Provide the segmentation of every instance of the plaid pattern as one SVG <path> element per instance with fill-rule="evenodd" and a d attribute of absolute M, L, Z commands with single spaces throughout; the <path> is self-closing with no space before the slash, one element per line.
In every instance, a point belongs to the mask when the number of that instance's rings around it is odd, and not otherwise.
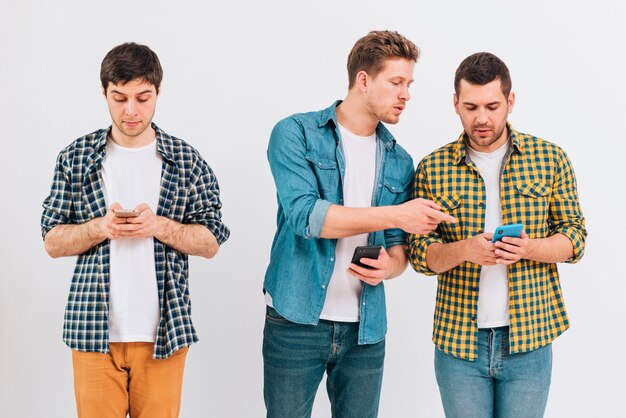
<path fill-rule="evenodd" d="M 219 190 L 217 179 L 211 169 L 196 150 L 183 141 L 167 134 L 153 124 L 157 137 L 157 149 L 163 160 L 160 196 L 156 214 L 184 224 L 198 224 L 206 226 L 221 244 L 229 237 L 229 230 L 221 221 Z M 78 139 L 61 151 L 57 159 L 50 195 L 44 200 L 41 224 L 43 236 L 55 226 L 63 224 L 80 224 L 107 214 L 100 173 L 101 163 L 105 155 L 106 136 L 110 128 L 99 130 Z M 110 246 L 108 239 L 78 256 L 71 284 L 64 322 L 63 340 L 71 349 L 108 353 L 109 256 Z M 198 340 L 191 319 L 191 305 L 188 287 L 188 256 L 154 239 L 156 271 L 161 313 L 154 349 L 154 359 L 167 358 L 177 350 L 190 345 Z"/>
<path fill-rule="evenodd" d="M 586 235 L 585 224 L 578 200 L 575 176 L 570 162 L 564 151 L 556 145 L 532 136 L 517 132 L 509 126 L 511 146 L 502 168 L 500 182 L 503 224 L 522 223 L 529 238 L 543 238 L 559 233 L 568 237 L 573 244 L 574 256 L 567 262 L 576 263 L 583 255 Z M 410 262 L 415 271 L 429 275 L 436 274 L 427 267 L 426 254 L 429 245 L 436 242 L 447 243 L 466 239 L 483 232 L 485 211 L 485 187 L 477 169 L 466 153 L 466 138 L 464 133 L 459 139 L 437 150 L 422 160 L 418 166 L 414 183 L 413 196 L 431 199 L 441 205 L 443 210 L 457 218 L 457 224 L 443 223 L 430 234 L 410 235 L 408 239 Z M 528 352 L 548 344 L 570 326 L 564 304 L 556 265 L 526 260 L 521 260 L 508 267 L 510 324 L 510 353 Z M 466 262 L 449 271 L 439 275 L 434 319 L 433 340 L 437 347 L 445 353 L 464 359 L 473 360 L 477 357 L 477 308 L 480 265 Z"/>

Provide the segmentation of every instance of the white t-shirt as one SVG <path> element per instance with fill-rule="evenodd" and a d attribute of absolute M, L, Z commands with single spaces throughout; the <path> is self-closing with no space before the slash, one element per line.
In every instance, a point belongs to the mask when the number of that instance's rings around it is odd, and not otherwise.
<path fill-rule="evenodd" d="M 328 320 L 346 322 L 359 322 L 360 297 L 362 288 L 362 282 L 347 272 L 355 247 L 367 245 L 369 234 L 365 233 L 349 237 L 338 239 L 336 250 L 336 258 L 333 273 L 327 289 L 325 301 L 320 318 Z M 345 172 L 343 188 L 344 206 L 358 208 L 371 207 L 374 187 L 376 159 L 376 135 L 361 137 L 353 134 L 344 127 L 339 125 L 341 140 L 345 162 Z"/>
<path fill-rule="evenodd" d="M 507 274 L 507 266 L 498 264 L 491 266 L 482 266 L 480 275 L 477 322 L 479 328 L 490 328 L 510 325 L 509 312 L 509 290 Z M 490 153 L 479 152 L 468 147 L 468 153 L 471 159 L 476 165 L 484 182 L 486 191 L 485 232 L 493 232 L 502 222 L 502 213 L 500 195 L 500 177 L 502 161 L 509 148 L 508 140 L 503 146 Z"/>
<path fill-rule="evenodd" d="M 111 241 L 110 252 L 109 341 L 114 342 L 154 342 L 160 317 L 160 311 L 154 254 L 154 238 L 122 238 Z M 117 201 L 126 209 L 132 209 L 145 202 L 156 213 L 159 198 L 162 164 L 162 160 L 156 149 L 156 140 L 144 147 L 136 148 L 128 148 L 120 146 L 108 138 L 105 157 L 102 163 L 102 176 L 107 207 Z"/>

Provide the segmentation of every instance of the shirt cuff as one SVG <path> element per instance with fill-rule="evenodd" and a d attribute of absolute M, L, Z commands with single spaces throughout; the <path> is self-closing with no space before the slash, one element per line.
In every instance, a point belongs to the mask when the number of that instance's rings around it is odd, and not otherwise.
<path fill-rule="evenodd" d="M 321 234 L 324 224 L 327 212 L 332 203 L 328 201 L 319 199 L 317 200 L 311 213 L 309 216 L 308 226 L 306 230 L 305 238 L 320 238 Z"/>
<path fill-rule="evenodd" d="M 567 237 L 571 241 L 573 248 L 573 256 L 564 262 L 569 263 L 577 263 L 581 259 L 584 254 L 585 245 L 585 241 L 584 236 L 578 229 L 570 227 L 564 227 L 559 229 L 555 230 L 550 233 L 550 236 L 554 235 L 558 233 L 563 235 Z"/>
<path fill-rule="evenodd" d="M 401 229 L 389 229 L 384 231 L 384 235 L 386 248 L 389 248 L 393 246 L 400 245 L 407 245 L 407 234 Z"/>
<path fill-rule="evenodd" d="M 424 236 L 424 237 L 416 239 L 409 243 L 409 260 L 411 265 L 416 272 L 431 276 L 438 274 L 430 269 L 427 264 L 427 251 L 430 244 L 437 243 L 443 243 L 443 240 L 430 236 Z M 411 241 L 411 235 L 408 241 Z"/>

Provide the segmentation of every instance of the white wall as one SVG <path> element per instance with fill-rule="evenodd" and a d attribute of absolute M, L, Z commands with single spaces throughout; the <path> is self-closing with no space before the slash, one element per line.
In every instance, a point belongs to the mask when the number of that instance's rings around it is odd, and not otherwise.
<path fill-rule="evenodd" d="M 261 287 L 275 225 L 275 193 L 265 154 L 269 132 L 276 121 L 294 112 L 320 109 L 346 94 L 345 61 L 355 40 L 373 29 L 394 29 L 413 40 L 424 52 L 416 67 L 413 97 L 399 124 L 390 128 L 417 162 L 431 150 L 456 138 L 462 129 L 452 107 L 453 75 L 462 58 L 483 49 L 502 57 L 511 70 L 517 103 L 510 120 L 517 129 L 552 140 L 566 149 L 575 166 L 581 201 L 589 232 L 586 255 L 579 265 L 561 267 L 562 283 L 572 326 L 554 345 L 553 381 L 546 417 L 623 417 L 626 302 L 623 260 L 625 246 L 623 164 L 625 152 L 623 122 L 626 6 L 621 1 L 528 1 L 514 5 L 501 1 L 441 2 L 348 0 L 203 2 L 139 1 L 0 1 L 0 196 L 0 258 L 0 417 L 75 417 L 70 352 L 61 341 L 62 320 L 74 259 L 49 259 L 43 250 L 39 226 L 40 206 L 49 189 L 56 153 L 75 138 L 111 123 L 99 87 L 99 64 L 114 45 L 130 40 L 147 44 L 158 53 L 166 73 L 155 120 L 161 128 L 185 139 L 198 148 L 217 173 L 222 190 L 224 219 L 233 234 L 214 260 L 191 260 L 191 285 L 195 324 L 202 340 L 189 353 L 184 386 L 182 417 L 263 417 L 261 344 L 264 308 Z M 409 271 L 388 285 L 389 328 L 380 417 L 443 417 L 433 371 L 433 346 L 430 340 L 436 281 Z M 325 392 L 319 392 L 313 416 L 330 417 Z"/>

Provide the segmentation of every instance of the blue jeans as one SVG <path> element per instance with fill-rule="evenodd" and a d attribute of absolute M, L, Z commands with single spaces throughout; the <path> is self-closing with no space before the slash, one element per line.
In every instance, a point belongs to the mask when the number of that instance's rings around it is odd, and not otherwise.
<path fill-rule="evenodd" d="M 543 417 L 546 406 L 551 378 L 552 358 L 551 344 L 527 353 L 509 354 L 508 326 L 491 329 L 480 329 L 478 333 L 478 358 L 473 362 L 453 357 L 435 348 L 435 370 L 446 418 L 460 417 L 465 418 L 532 418 Z"/>
<path fill-rule="evenodd" d="M 268 307 L 265 324 L 263 346 L 264 370 L 264 397 L 268 418 L 310 418 L 316 392 L 325 372 L 327 373 L 327 390 L 331 405 L 333 418 L 373 418 L 377 416 L 382 379 L 385 348 L 384 340 L 376 344 L 358 345 L 357 341 L 359 324 L 320 320 L 317 326 L 293 323 L 280 316 L 274 309 Z"/>

